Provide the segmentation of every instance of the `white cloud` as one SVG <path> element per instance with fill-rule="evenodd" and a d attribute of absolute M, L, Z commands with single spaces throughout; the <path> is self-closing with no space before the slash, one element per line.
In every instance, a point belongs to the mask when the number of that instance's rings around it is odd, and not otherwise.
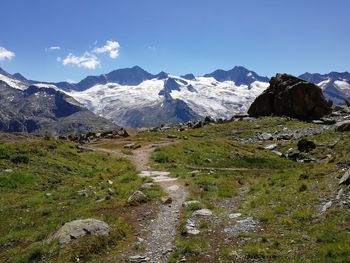
<path fill-rule="evenodd" d="M 92 51 L 97 54 L 106 53 L 108 53 L 111 58 L 114 59 L 118 57 L 119 55 L 119 51 L 120 45 L 118 42 L 114 41 L 106 41 L 106 43 L 104 46 L 97 48 L 96 48 Z"/>
<path fill-rule="evenodd" d="M 7 60 L 5 59 L 9 60 L 13 60 L 11 59 L 15 57 L 15 53 L 10 51 L 3 47 L 0 47 L 0 61 Z"/>
<path fill-rule="evenodd" d="M 63 65 L 70 65 L 84 68 L 89 69 L 95 69 L 99 64 L 100 66 L 100 61 L 95 55 L 88 53 L 90 52 L 85 52 L 83 56 L 79 57 L 74 55 L 75 54 L 70 53 L 67 57 L 62 60 Z M 58 60 L 59 61 L 61 61 L 60 57 Z"/>
<path fill-rule="evenodd" d="M 59 46 L 52 46 L 50 47 L 49 48 L 50 51 L 60 50 L 62 48 Z"/>

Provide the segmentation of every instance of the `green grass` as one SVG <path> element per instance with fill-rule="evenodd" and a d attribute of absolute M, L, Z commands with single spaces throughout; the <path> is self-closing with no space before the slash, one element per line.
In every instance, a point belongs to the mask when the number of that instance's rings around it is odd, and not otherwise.
<path fill-rule="evenodd" d="M 252 216 L 260 222 L 260 226 L 263 230 L 246 233 L 247 240 L 236 245 L 221 248 L 219 255 L 212 251 L 207 253 L 215 253 L 214 257 L 233 261 L 232 251 L 239 251 L 238 255 L 246 261 L 273 262 L 350 262 L 350 236 L 349 232 L 350 214 L 348 208 L 341 208 L 337 202 L 323 215 L 319 216 L 318 211 L 323 198 L 335 198 L 338 188 L 338 177 L 342 175 L 339 167 L 350 166 L 350 133 L 338 133 L 331 130 L 318 135 L 308 136 L 306 138 L 313 141 L 318 145 L 316 149 L 308 153 L 308 156 L 321 160 L 318 164 L 300 164 L 284 158 L 263 149 L 264 144 L 278 143 L 278 151 L 284 152 L 291 148 L 296 149 L 297 140 L 259 143 L 240 143 L 236 138 L 243 139 L 254 138 L 258 132 L 280 133 L 286 127 L 296 130 L 302 128 L 316 128 L 316 125 L 283 118 L 268 118 L 259 118 L 256 122 L 240 121 L 221 125 L 209 126 L 199 129 L 182 132 L 170 131 L 180 137 L 184 135 L 189 137 L 188 141 L 178 140 L 177 144 L 159 149 L 153 156 L 153 166 L 159 169 L 167 169 L 180 178 L 190 191 L 190 198 L 201 201 L 201 207 L 209 207 L 215 209 L 215 201 L 235 197 L 243 186 L 248 189 L 237 211 L 246 216 Z M 178 248 L 173 257 L 178 259 L 184 256 L 192 263 L 201 259 L 195 253 L 187 253 L 186 247 L 190 239 L 179 234 L 177 244 Z M 186 208 L 182 222 L 191 214 L 192 208 Z M 243 168 L 247 170 L 224 170 L 220 168 Z M 208 244 L 212 241 L 202 237 Z M 332 158 L 326 158 L 326 154 L 331 154 Z M 194 170 L 199 170 L 195 173 L 190 173 Z"/>
<path fill-rule="evenodd" d="M 52 262 L 75 262 L 77 257 L 84 261 L 89 261 L 101 258 L 109 251 L 116 251 L 125 245 L 131 238 L 131 230 L 128 223 L 123 215 L 122 210 L 126 205 L 127 198 L 133 191 L 138 189 L 144 181 L 138 177 L 134 168 L 128 161 L 103 153 L 78 150 L 74 144 L 53 140 L 24 140 L 14 143 L 8 140 L 2 140 L 0 146 L 0 262 L 35 262 L 39 261 Z M 85 218 L 94 218 L 106 221 L 111 226 L 112 232 L 108 237 L 89 237 L 75 242 L 62 249 L 55 243 L 49 244 L 44 241 L 66 222 Z M 146 193 L 152 198 L 161 194 L 157 187 Z M 4 172 L 9 168 L 13 172 Z M 108 184 L 109 179 L 114 184 Z"/>

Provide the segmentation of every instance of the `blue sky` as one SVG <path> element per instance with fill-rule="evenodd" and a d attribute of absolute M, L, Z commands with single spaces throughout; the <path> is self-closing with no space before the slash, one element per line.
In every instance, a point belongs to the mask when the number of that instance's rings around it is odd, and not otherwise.
<path fill-rule="evenodd" d="M 350 71 L 350 1 L 346 0 L 200 0 L 82 0 L 1 0 L 0 30 L 0 66 L 11 73 L 19 72 L 28 78 L 49 81 L 71 80 L 78 81 L 86 76 L 106 73 L 115 69 L 137 65 L 152 73 L 157 73 L 162 70 L 174 74 L 194 73 L 199 76 L 219 68 L 229 69 L 236 65 L 242 65 L 262 75 L 271 76 L 278 72 L 297 74 L 308 72 Z M 50 46 L 57 49 L 50 50 Z"/>

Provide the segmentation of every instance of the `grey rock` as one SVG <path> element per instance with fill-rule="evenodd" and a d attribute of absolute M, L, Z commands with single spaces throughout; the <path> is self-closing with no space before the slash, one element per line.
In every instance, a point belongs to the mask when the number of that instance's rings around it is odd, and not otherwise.
<path fill-rule="evenodd" d="M 192 216 L 201 216 L 208 217 L 212 216 L 212 211 L 208 209 L 199 209 L 201 210 L 197 210 L 193 212 Z"/>
<path fill-rule="evenodd" d="M 325 213 L 332 205 L 332 201 L 328 201 L 328 202 L 324 204 L 321 208 L 320 213 L 321 215 Z"/>
<path fill-rule="evenodd" d="M 276 149 L 277 148 L 277 144 L 270 144 L 264 147 L 265 150 L 271 150 L 271 151 Z"/>
<path fill-rule="evenodd" d="M 87 235 L 108 235 L 110 232 L 110 228 L 107 223 L 99 220 L 93 219 L 85 219 L 81 220 L 77 220 L 66 223 L 56 232 L 50 240 L 58 240 L 61 245 L 65 245 L 69 243 L 73 240 L 81 238 Z"/>
<path fill-rule="evenodd" d="M 350 131 L 350 120 L 344 120 L 346 121 L 338 122 L 336 125 L 336 131 L 342 132 L 349 131 Z"/>
<path fill-rule="evenodd" d="M 229 214 L 229 219 L 235 219 L 241 217 L 241 213 L 231 213 L 233 214 Z"/>
<path fill-rule="evenodd" d="M 344 185 L 349 185 L 350 183 L 350 169 L 346 171 L 344 175 L 343 175 L 339 181 L 339 185 L 346 184 Z"/>
<path fill-rule="evenodd" d="M 141 191 L 135 191 L 127 200 L 128 203 L 131 204 L 141 203 L 147 200 L 147 196 Z"/>
<path fill-rule="evenodd" d="M 265 141 L 269 140 L 273 140 L 273 135 L 269 133 L 263 133 L 261 134 L 260 134 L 257 136 L 258 140 Z"/>

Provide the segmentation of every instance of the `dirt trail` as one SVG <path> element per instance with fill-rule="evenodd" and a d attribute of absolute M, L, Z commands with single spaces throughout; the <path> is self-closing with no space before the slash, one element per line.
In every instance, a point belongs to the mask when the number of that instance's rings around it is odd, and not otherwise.
<path fill-rule="evenodd" d="M 117 150 L 113 150 L 95 147 L 93 146 L 87 147 L 92 150 L 106 152 L 120 157 L 129 159 L 140 173 L 139 175 L 143 177 L 151 177 L 155 183 L 159 184 L 162 188 L 172 199 L 172 203 L 168 204 L 160 205 L 159 212 L 156 219 L 147 227 L 148 233 L 143 242 L 145 249 L 131 257 L 132 262 L 167 262 L 168 256 L 174 248 L 173 242 L 176 235 L 176 226 L 179 218 L 182 205 L 186 198 L 187 194 L 185 187 L 178 182 L 176 178 L 170 176 L 169 172 L 163 171 L 153 171 L 148 165 L 151 155 L 156 148 L 173 144 L 173 142 L 168 141 L 144 146 L 133 151 L 133 155 L 127 155 Z"/>

